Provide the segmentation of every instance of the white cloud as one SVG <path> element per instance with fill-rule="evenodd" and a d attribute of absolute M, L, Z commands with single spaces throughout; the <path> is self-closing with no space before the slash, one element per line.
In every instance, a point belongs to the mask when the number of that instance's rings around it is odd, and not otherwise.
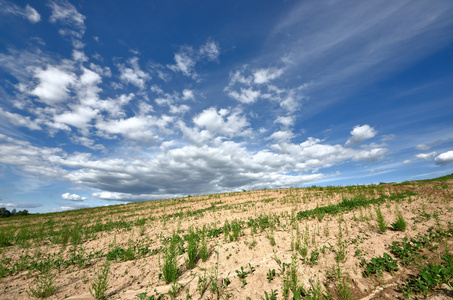
<path fill-rule="evenodd" d="M 420 144 L 416 146 L 416 148 L 417 150 L 426 151 L 430 149 L 431 147 L 428 145 L 424 144 Z"/>
<path fill-rule="evenodd" d="M 0 133 L 0 163 L 16 165 L 26 172 L 32 174 L 53 178 L 63 177 L 65 171 L 56 166 L 52 166 L 49 162 L 49 157 L 61 155 L 64 154 L 62 150 L 58 148 L 39 147 L 33 146 L 28 142 L 17 140 Z"/>
<path fill-rule="evenodd" d="M 430 153 L 422 153 L 415 155 L 416 159 L 419 159 L 426 160 L 434 158 L 436 156 L 436 152 L 432 152 Z"/>
<path fill-rule="evenodd" d="M 176 72 L 181 72 L 186 76 L 190 76 L 194 77 L 198 76 L 194 72 L 194 68 L 196 63 L 196 59 L 193 55 L 193 49 L 191 48 L 185 48 L 184 50 L 174 55 L 175 64 L 173 65 L 168 65 L 167 67 L 173 71 Z"/>
<path fill-rule="evenodd" d="M 202 57 L 207 57 L 207 59 L 213 61 L 213 60 L 217 60 L 220 53 L 220 51 L 218 43 L 213 41 L 207 41 L 205 44 L 200 47 L 199 52 Z"/>
<path fill-rule="evenodd" d="M 88 204 L 82 203 L 71 203 L 58 207 L 52 210 L 55 211 L 64 211 L 81 209 L 90 208 L 94 206 Z"/>
<path fill-rule="evenodd" d="M 71 137 L 71 141 L 72 141 L 77 144 L 80 144 L 90 149 L 94 150 L 105 151 L 106 149 L 104 145 L 95 143 L 95 140 L 82 136 L 74 135 L 75 136 Z"/>
<path fill-rule="evenodd" d="M 248 88 L 248 89 L 241 88 L 240 93 L 236 92 L 238 91 L 233 91 L 229 92 L 229 96 L 230 96 L 235 99 L 242 103 L 246 104 L 250 104 L 255 102 L 259 99 L 260 95 L 260 91 L 253 90 L 252 88 Z"/>
<path fill-rule="evenodd" d="M 80 14 L 77 10 L 72 4 L 65 0 L 55 0 L 48 3 L 52 10 L 52 14 L 49 19 L 53 23 L 60 22 L 65 25 L 72 27 L 78 30 L 79 38 L 84 34 L 85 28 L 84 21 L 86 17 Z"/>
<path fill-rule="evenodd" d="M 31 6 L 27 4 L 25 10 L 25 16 L 30 22 L 35 23 L 39 22 L 41 18 L 40 14 L 32 7 Z"/>
<path fill-rule="evenodd" d="M 64 112 L 64 113 L 54 116 L 55 123 L 65 124 L 73 126 L 81 130 L 84 135 L 87 135 L 90 125 L 91 121 L 98 115 L 99 111 L 90 107 L 85 106 L 81 105 L 74 105 L 73 110 Z"/>
<path fill-rule="evenodd" d="M 87 198 L 76 194 L 71 194 L 68 192 L 61 195 L 62 199 L 73 201 L 82 201 L 87 200 Z"/>
<path fill-rule="evenodd" d="M 10 3 L 6 1 L 0 1 L 0 3 L 2 7 L 1 9 L 2 13 L 6 13 L 15 15 L 20 16 L 27 19 L 28 21 L 32 23 L 36 23 L 40 21 L 41 20 L 41 16 L 40 15 L 34 8 L 27 4 L 25 8 L 20 7 L 14 4 Z"/>
<path fill-rule="evenodd" d="M 128 194 L 113 192 L 108 192 L 104 191 L 104 192 L 93 193 L 92 196 L 103 200 L 123 200 L 129 196 Z"/>
<path fill-rule="evenodd" d="M 278 102 L 281 108 L 290 113 L 293 113 L 299 109 L 301 104 L 301 100 L 306 98 L 303 92 L 306 88 L 314 84 L 311 83 L 305 83 L 294 88 L 280 88 L 274 84 L 270 84 L 270 81 L 277 78 L 283 74 L 283 68 L 265 68 L 254 70 L 248 65 L 244 65 L 239 69 L 234 72 L 230 73 L 230 79 L 228 85 L 224 88 L 224 92 L 227 92 L 230 97 L 237 100 L 242 103 L 247 104 L 255 103 L 259 98 L 273 102 Z"/>
<path fill-rule="evenodd" d="M 181 99 L 186 100 L 193 100 L 194 98 L 194 94 L 193 90 L 185 89 L 183 91 L 183 98 Z"/>
<path fill-rule="evenodd" d="M 4 207 L 21 208 L 35 208 L 40 207 L 43 205 L 39 203 L 15 202 L 0 202 L 0 207 Z"/>
<path fill-rule="evenodd" d="M 250 124 L 244 116 L 242 116 L 240 111 L 230 111 L 226 109 L 222 109 L 218 111 L 212 107 L 205 110 L 198 115 L 194 117 L 193 121 L 198 127 L 202 128 L 206 128 L 210 133 L 214 134 L 218 134 L 225 135 L 231 137 L 249 134 L 251 130 L 245 130 Z"/>
<path fill-rule="evenodd" d="M 164 115 L 159 118 L 152 116 L 134 116 L 129 118 L 105 121 L 101 121 L 96 124 L 97 129 L 110 135 L 121 135 L 127 139 L 139 143 L 151 143 L 162 139 L 154 132 L 153 127 L 157 127 L 162 131 L 168 131 L 167 126 L 169 124 L 173 121 L 174 118 Z"/>
<path fill-rule="evenodd" d="M 273 122 L 275 123 L 279 123 L 286 127 L 289 127 L 293 125 L 294 124 L 294 120 L 292 116 L 280 116 Z"/>
<path fill-rule="evenodd" d="M 74 61 L 79 62 L 84 62 L 88 61 L 88 58 L 83 51 L 78 50 L 74 49 L 73 52 L 72 56 Z"/>
<path fill-rule="evenodd" d="M 35 121 L 31 120 L 30 116 L 24 116 L 20 114 L 15 113 L 11 113 L 0 108 L 0 116 L 14 125 L 17 126 L 25 127 L 31 130 L 41 130 L 41 128 L 39 124 Z"/>
<path fill-rule="evenodd" d="M 442 153 L 438 155 L 435 159 L 435 163 L 438 165 L 442 165 L 453 164 L 453 151 L 448 151 L 443 153 Z"/>
<path fill-rule="evenodd" d="M 244 130 L 240 128 L 234 128 L 234 118 L 241 118 L 238 112 L 226 110 L 217 110 L 210 108 L 196 118 L 197 128 L 188 128 L 180 121 L 180 127 L 185 135 L 200 134 L 192 138 L 199 139 L 197 144 L 179 147 L 172 141 L 162 143 L 163 152 L 134 154 L 120 157 L 98 157 L 90 153 L 77 153 L 69 155 L 58 149 L 35 147 L 27 143 L 0 135 L 0 162 L 14 165 L 31 174 L 38 174 L 66 180 L 73 184 L 95 188 L 101 192 L 93 194 L 95 198 L 125 201 L 136 201 L 174 195 L 218 192 L 245 189 L 298 186 L 309 181 L 318 180 L 326 176 L 318 170 L 351 161 L 363 161 L 370 162 L 382 159 L 386 152 L 386 148 L 355 149 L 322 143 L 320 139 L 310 138 L 299 144 L 291 143 L 292 132 L 286 131 L 277 132 L 272 136 L 272 140 L 278 140 L 278 144 L 258 151 L 251 151 L 240 143 L 216 139 L 211 144 L 202 141 L 204 134 L 210 139 L 214 133 L 237 134 Z M 144 131 L 142 126 L 129 125 L 132 120 L 121 120 L 125 123 L 110 124 L 112 128 L 120 128 L 120 134 L 139 133 Z M 69 194 L 64 197 L 75 199 L 80 199 Z M 134 136 L 142 140 L 147 137 Z M 145 129 L 150 124 L 144 124 Z M 226 130 L 222 126 L 231 128 Z"/>
<path fill-rule="evenodd" d="M 258 84 L 262 84 L 267 83 L 270 81 L 279 77 L 283 74 L 283 69 L 267 68 L 269 69 L 260 69 L 256 71 L 253 73 L 254 79 L 254 83 Z"/>
<path fill-rule="evenodd" d="M 169 111 L 171 114 L 182 114 L 188 112 L 190 109 L 191 108 L 187 105 L 178 105 L 180 106 L 174 105 L 170 105 L 169 108 L 170 108 Z"/>
<path fill-rule="evenodd" d="M 213 61 L 217 60 L 220 53 L 220 49 L 218 43 L 214 41 L 208 41 L 200 47 L 198 51 L 197 51 L 190 46 L 181 47 L 180 51 L 174 55 L 175 64 L 171 65 L 167 65 L 167 67 L 174 72 L 182 72 L 186 76 L 195 79 L 199 77 L 195 70 L 196 63 L 206 58 L 209 61 Z M 163 78 L 161 79 L 165 80 L 165 76 L 160 78 Z"/>
<path fill-rule="evenodd" d="M 372 127 L 366 124 L 367 125 L 359 126 L 360 125 L 355 126 L 353 130 L 350 132 L 352 136 L 345 144 L 346 147 L 354 146 L 366 140 L 374 137 L 377 133 L 377 131 Z"/>
<path fill-rule="evenodd" d="M 280 130 L 282 131 L 277 131 L 272 134 L 269 138 L 270 139 L 272 139 L 279 143 L 287 142 L 291 140 L 294 136 L 294 135 L 291 131 L 287 130 Z"/>
<path fill-rule="evenodd" d="M 34 73 L 34 77 L 38 79 L 39 83 L 34 89 L 29 92 L 32 95 L 37 96 L 40 100 L 48 105 L 54 105 L 64 101 L 69 97 L 69 87 L 75 83 L 76 78 L 74 74 L 70 72 L 65 71 L 59 68 L 50 65 L 45 69 L 37 68 Z"/>
<path fill-rule="evenodd" d="M 151 76 L 147 73 L 142 70 L 141 69 L 138 63 L 138 57 L 134 57 L 128 60 L 129 67 L 123 64 L 119 64 L 118 67 L 121 73 L 120 78 L 124 83 L 129 83 L 134 85 L 144 90 L 146 81 L 150 80 Z"/>

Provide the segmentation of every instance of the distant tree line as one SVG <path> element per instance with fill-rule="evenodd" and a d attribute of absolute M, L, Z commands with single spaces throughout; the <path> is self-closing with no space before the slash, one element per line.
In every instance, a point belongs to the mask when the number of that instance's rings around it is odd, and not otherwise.
<path fill-rule="evenodd" d="M 28 210 L 16 211 L 16 209 L 14 209 L 11 211 L 10 211 L 4 207 L 1 207 L 0 210 L 0 218 L 5 218 L 15 216 L 22 216 L 29 215 L 29 214 Z"/>

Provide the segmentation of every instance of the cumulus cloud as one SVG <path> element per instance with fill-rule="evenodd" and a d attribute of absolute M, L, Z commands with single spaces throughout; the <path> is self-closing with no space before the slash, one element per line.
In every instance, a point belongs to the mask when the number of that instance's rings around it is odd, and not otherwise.
<path fill-rule="evenodd" d="M 242 103 L 246 104 L 250 104 L 255 102 L 259 99 L 260 95 L 260 91 L 253 90 L 252 88 L 248 88 L 248 89 L 241 88 L 240 92 L 234 91 L 229 92 L 229 96 L 230 96 L 235 99 Z"/>
<path fill-rule="evenodd" d="M 306 88 L 312 85 L 312 83 L 305 83 L 293 88 L 282 88 L 270 82 L 276 79 L 282 75 L 284 71 L 284 68 L 267 68 L 253 69 L 248 65 L 244 65 L 235 71 L 230 73 L 230 79 L 228 84 L 223 90 L 232 98 L 244 104 L 253 104 L 259 99 L 261 99 L 273 102 L 278 102 L 281 108 L 287 112 L 293 114 L 300 108 L 301 101 L 307 97 L 302 93 Z"/>
<path fill-rule="evenodd" d="M 112 157 L 98 157 L 90 153 L 77 153 L 69 155 L 60 149 L 35 147 L 26 142 L 0 135 L 0 162 L 15 165 L 28 173 L 50 176 L 68 181 L 73 184 L 95 188 L 100 191 L 92 195 L 96 198 L 123 201 L 138 201 L 174 195 L 223 192 L 232 190 L 298 186 L 305 183 L 321 179 L 325 176 L 319 170 L 348 162 L 359 161 L 373 162 L 382 158 L 388 149 L 378 147 L 367 149 L 356 149 L 324 143 L 319 139 L 309 138 L 300 144 L 291 142 L 293 134 L 289 131 L 276 131 L 268 141 L 276 141 L 270 147 L 255 151 L 247 149 L 243 144 L 229 140 L 216 140 L 211 142 L 182 146 L 169 142 L 164 151 L 153 154 Z M 210 108 L 199 114 L 194 120 L 195 127 L 191 128 L 181 123 L 181 127 L 201 135 L 205 134 L 214 138 L 215 134 L 235 136 L 247 130 L 247 123 L 239 111 Z M 144 131 L 140 129 L 134 131 L 125 125 L 112 124 L 111 128 L 122 128 L 120 132 L 126 134 Z M 63 197 L 69 200 L 83 200 L 73 194 L 65 193 Z M 135 136 L 138 139 L 147 138 Z"/>
<path fill-rule="evenodd" d="M 426 151 L 432 148 L 431 147 L 431 146 L 424 144 L 420 144 L 416 146 L 416 148 L 417 150 Z"/>
<path fill-rule="evenodd" d="M 222 109 L 218 110 L 212 107 L 205 110 L 198 115 L 194 117 L 193 121 L 199 128 L 204 128 L 214 135 L 218 134 L 223 135 L 230 137 L 238 136 L 247 134 L 251 131 L 244 129 L 250 125 L 245 116 L 241 115 L 241 111 L 235 110 L 236 111 L 231 111 L 227 109 Z"/>
<path fill-rule="evenodd" d="M 219 44 L 217 42 L 213 41 L 207 41 L 205 44 L 200 47 L 199 52 L 199 53 L 202 58 L 205 57 L 209 60 L 213 61 L 218 59 L 220 52 Z"/>
<path fill-rule="evenodd" d="M 123 200 L 128 198 L 126 197 L 130 196 L 128 194 L 113 192 L 105 192 L 105 191 L 103 192 L 93 193 L 92 196 L 103 200 Z"/>
<path fill-rule="evenodd" d="M 77 128 L 81 130 L 82 134 L 87 135 L 90 125 L 92 119 L 96 117 L 99 111 L 86 106 L 80 105 L 73 105 L 73 109 L 54 116 L 55 123 L 70 125 Z"/>
<path fill-rule="evenodd" d="M 179 52 L 175 53 L 174 58 L 175 64 L 167 65 L 167 67 L 174 72 L 180 72 L 187 77 L 198 78 L 198 75 L 195 70 L 195 65 L 200 61 L 206 59 L 209 61 L 213 61 L 217 60 L 220 53 L 220 49 L 218 43 L 214 41 L 208 41 L 204 44 L 197 50 L 190 46 L 186 46 L 182 47 Z"/>
<path fill-rule="evenodd" d="M 0 116 L 5 120 L 6 120 L 16 126 L 25 127 L 31 130 L 41 130 L 40 126 L 36 121 L 32 120 L 30 116 L 25 116 L 21 114 L 13 113 L 6 111 L 4 111 L 1 107 L 0 109 Z"/>
<path fill-rule="evenodd" d="M 419 159 L 426 160 L 434 158 L 436 156 L 436 152 L 432 152 L 430 153 L 422 153 L 415 155 L 416 159 Z"/>
<path fill-rule="evenodd" d="M 70 203 L 58 207 L 52 210 L 55 211 L 64 211 L 81 209 L 90 208 L 94 206 L 88 204 L 82 203 Z"/>
<path fill-rule="evenodd" d="M 52 13 L 49 19 L 51 23 L 57 23 L 63 25 L 59 30 L 60 35 L 65 37 L 69 37 L 72 41 L 73 46 L 78 49 L 83 48 L 84 44 L 80 40 L 83 36 L 86 30 L 84 21 L 86 17 L 79 13 L 75 7 L 72 4 L 65 0 L 54 0 L 48 3 L 52 11 Z"/>
<path fill-rule="evenodd" d="M 20 7 L 14 4 L 10 3 L 6 1 L 0 1 L 1 9 L 2 13 L 7 14 L 11 14 L 19 16 L 25 18 L 30 22 L 32 23 L 36 23 L 40 21 L 41 20 L 41 16 L 40 15 L 34 8 L 27 4 L 25 8 Z"/>
<path fill-rule="evenodd" d="M 21 202 L 0 202 L 0 207 L 4 207 L 21 208 L 35 208 L 40 207 L 43 205 L 39 203 Z"/>
<path fill-rule="evenodd" d="M 75 75 L 71 72 L 66 71 L 54 66 L 49 65 L 46 69 L 38 68 L 34 71 L 34 76 L 39 82 L 35 88 L 29 92 L 32 95 L 37 96 L 40 100 L 48 105 L 54 105 L 64 101 L 69 97 L 69 87 L 75 83 L 76 79 Z"/>
<path fill-rule="evenodd" d="M 270 81 L 279 77 L 283 74 L 283 69 L 267 68 L 269 69 L 260 69 L 256 71 L 253 73 L 254 79 L 254 83 L 258 84 L 262 84 L 267 83 Z"/>
<path fill-rule="evenodd" d="M 440 139 L 428 144 L 418 144 L 416 147 L 417 150 L 425 151 L 429 150 L 434 147 L 436 147 L 444 143 L 453 141 L 453 139 L 452 138 L 444 140 Z"/>
<path fill-rule="evenodd" d="M 193 53 L 194 53 L 193 49 L 191 47 L 187 47 L 180 51 L 181 52 L 175 54 L 174 56 L 175 64 L 173 65 L 168 65 L 167 67 L 171 70 L 175 72 L 181 72 L 186 76 L 190 77 L 188 76 L 196 77 L 197 75 L 198 74 L 194 73 L 194 69 L 196 62 L 196 58 Z"/>
<path fill-rule="evenodd" d="M 164 115 L 160 117 L 149 116 L 134 116 L 129 118 L 109 120 L 107 121 L 99 121 L 96 125 L 97 129 L 110 135 L 121 135 L 128 140 L 140 143 L 151 143 L 162 139 L 154 132 L 153 128 L 157 127 L 161 130 L 166 130 L 168 124 L 173 120 L 172 117 Z"/>
<path fill-rule="evenodd" d="M 438 165 L 442 165 L 453 164 L 453 151 L 448 151 L 443 153 L 442 153 L 438 155 L 435 159 L 435 163 Z"/>
<path fill-rule="evenodd" d="M 52 13 L 49 19 L 52 23 L 59 22 L 63 24 L 71 26 L 80 30 L 82 35 L 84 33 L 85 29 L 84 21 L 85 17 L 77 11 L 77 10 L 72 4 L 65 0 L 54 0 L 49 3 Z"/>
<path fill-rule="evenodd" d="M 359 126 L 360 125 L 355 126 L 353 130 L 349 133 L 353 136 L 345 143 L 345 147 L 349 147 L 357 145 L 366 140 L 374 137 L 377 133 L 377 131 L 372 127 L 366 124 L 367 125 Z"/>
<path fill-rule="evenodd" d="M 280 143 L 285 142 L 291 140 L 294 136 L 294 135 L 291 131 L 287 130 L 280 130 L 282 131 L 277 131 L 272 134 L 269 138 L 270 139 L 272 139 Z"/>
<path fill-rule="evenodd" d="M 76 194 L 71 194 L 68 192 L 61 195 L 62 199 L 66 200 L 75 201 L 82 201 L 87 200 L 87 198 Z"/>
<path fill-rule="evenodd" d="M 193 90 L 188 89 L 184 89 L 182 93 L 183 93 L 183 95 L 182 99 L 185 100 L 193 100 L 194 98 L 194 94 Z"/>
<path fill-rule="evenodd" d="M 118 67 L 121 73 L 120 78 L 124 83 L 129 83 L 135 85 L 141 89 L 145 88 L 146 81 L 150 80 L 151 76 L 147 73 L 142 70 L 141 69 L 138 63 L 138 57 L 134 57 L 128 60 L 128 65 L 120 64 L 119 63 Z"/>
<path fill-rule="evenodd" d="M 273 122 L 275 123 L 279 123 L 286 127 L 289 127 L 293 125 L 294 124 L 294 120 L 292 116 L 280 116 Z"/>

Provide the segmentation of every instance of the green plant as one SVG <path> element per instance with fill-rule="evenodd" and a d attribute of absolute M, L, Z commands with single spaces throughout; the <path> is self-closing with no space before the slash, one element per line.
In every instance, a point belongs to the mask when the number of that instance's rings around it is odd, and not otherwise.
<path fill-rule="evenodd" d="M 335 258 L 337 262 L 345 262 L 347 258 L 346 247 L 346 243 L 347 242 L 343 241 L 343 236 L 341 224 L 341 222 L 340 220 L 338 224 L 339 226 L 339 231 L 337 241 L 336 253 L 336 257 Z"/>
<path fill-rule="evenodd" d="M 235 270 L 235 271 L 240 279 L 245 279 L 247 275 L 253 272 L 254 271 L 254 267 L 252 267 L 249 263 L 250 269 L 250 271 L 245 270 L 244 267 L 241 266 L 240 270 Z"/>
<path fill-rule="evenodd" d="M 216 249 L 217 261 L 215 265 L 215 268 L 213 269 L 213 273 L 210 277 L 211 285 L 211 293 L 216 295 L 218 299 L 220 296 L 220 291 L 218 275 L 219 261 L 219 251 L 217 250 Z"/>
<path fill-rule="evenodd" d="M 408 266 L 414 259 L 422 250 L 423 246 L 422 242 L 413 238 L 409 240 L 406 236 L 401 242 L 393 241 L 391 245 L 391 251 L 395 256 L 399 258 L 403 266 Z"/>
<path fill-rule="evenodd" d="M 177 257 L 178 251 L 179 237 L 175 232 L 170 241 L 168 241 L 166 246 L 163 251 L 163 256 L 164 262 L 162 268 L 162 273 L 164 281 L 168 284 L 176 281 L 179 276 L 180 271 L 177 265 Z"/>
<path fill-rule="evenodd" d="M 263 299 L 266 300 L 277 300 L 277 294 L 278 296 L 277 290 L 275 290 L 271 289 L 271 291 L 269 295 L 265 290 L 265 296 L 261 298 Z"/>
<path fill-rule="evenodd" d="M 313 250 L 310 255 L 310 258 L 308 259 L 304 259 L 304 263 L 305 262 L 311 266 L 317 265 L 318 264 L 319 256 L 319 251 L 317 250 Z"/>
<path fill-rule="evenodd" d="M 393 231 L 405 231 L 407 227 L 407 223 L 404 218 L 401 212 L 399 211 L 398 210 L 397 215 L 395 222 L 391 224 L 391 227 Z"/>
<path fill-rule="evenodd" d="M 269 269 L 267 275 L 268 282 L 271 282 L 274 278 L 276 276 L 276 272 L 275 269 Z"/>
<path fill-rule="evenodd" d="M 340 300 L 350 300 L 352 295 L 348 276 L 343 274 L 341 270 L 339 263 L 337 267 L 336 281 L 335 288 L 336 286 L 336 291 L 337 295 Z"/>
<path fill-rule="evenodd" d="M 230 241 L 237 241 L 241 233 L 242 226 L 239 220 L 235 219 L 236 220 L 233 220 L 231 224 L 232 234 L 230 234 Z"/>
<path fill-rule="evenodd" d="M 172 299 L 176 299 L 177 295 L 180 293 L 182 286 L 177 282 L 172 282 L 171 286 L 168 292 L 168 294 L 171 298 Z"/>
<path fill-rule="evenodd" d="M 203 275 L 199 275 L 198 278 L 198 289 L 200 294 L 200 298 L 201 298 L 207 289 L 209 283 L 208 278 L 206 274 L 206 269 L 203 277 Z"/>
<path fill-rule="evenodd" d="M 193 269 L 191 268 L 195 267 L 197 261 L 199 257 L 198 252 L 198 244 L 199 237 L 197 233 L 195 233 L 193 229 L 190 229 L 188 237 L 188 241 L 187 252 L 188 257 L 186 261 L 186 264 L 188 269 Z"/>
<path fill-rule="evenodd" d="M 137 297 L 141 300 L 159 300 L 163 299 L 164 295 L 162 294 L 155 295 L 149 296 L 148 297 L 146 292 L 144 292 L 137 295 Z"/>
<path fill-rule="evenodd" d="M 309 280 L 311 289 L 306 292 L 306 299 L 309 300 L 320 300 L 329 299 L 331 298 L 329 294 L 325 292 L 323 286 L 320 281 L 319 278 L 315 282 L 311 277 Z"/>
<path fill-rule="evenodd" d="M 108 277 L 110 268 L 110 261 L 106 260 L 102 268 L 103 269 L 98 270 L 96 274 L 96 276 L 89 290 L 91 295 L 96 299 L 104 299 L 108 298 L 106 293 L 108 288 L 109 281 Z"/>
<path fill-rule="evenodd" d="M 376 209 L 376 220 L 378 228 L 380 232 L 380 233 L 384 233 L 387 229 L 387 225 L 381 211 L 380 206 L 379 204 Z"/>
<path fill-rule="evenodd" d="M 286 299 L 289 294 L 289 290 L 293 293 L 293 297 L 295 300 L 299 300 L 303 296 L 307 293 L 306 292 L 300 284 L 298 276 L 297 254 L 293 253 L 292 258 L 291 264 L 289 270 L 286 275 L 284 279 L 283 295 Z"/>
<path fill-rule="evenodd" d="M 55 277 L 50 271 L 50 269 L 46 269 L 41 272 L 41 274 L 37 276 L 36 280 L 35 287 L 30 286 L 28 291 L 27 291 L 30 296 L 38 298 L 44 298 L 48 297 L 52 295 L 57 291 L 58 287 L 56 286 L 54 281 Z"/>
<path fill-rule="evenodd" d="M 385 253 L 384 252 L 383 257 L 378 257 L 372 258 L 370 262 L 368 263 L 363 259 L 362 258 L 362 263 L 365 267 L 365 269 L 362 273 L 364 277 L 368 277 L 371 275 L 375 275 L 382 276 L 384 271 L 389 272 L 392 274 L 399 269 L 397 265 L 397 261 L 391 258 L 389 254 Z"/>
<path fill-rule="evenodd" d="M 71 232 L 71 243 L 73 247 L 74 252 L 75 251 L 77 247 L 82 241 L 82 224 L 81 224 L 77 222 L 74 226 Z"/>
<path fill-rule="evenodd" d="M 408 297 L 412 294 L 417 294 L 422 293 L 426 296 L 428 292 L 433 290 L 435 287 L 445 283 L 446 284 L 451 287 L 453 287 L 453 256 L 447 252 L 445 255 L 441 255 L 441 259 L 444 261 L 444 265 L 438 264 L 430 264 L 427 266 L 422 266 L 420 274 L 417 276 L 410 278 L 408 282 L 404 284 L 399 287 L 406 297 Z"/>
<path fill-rule="evenodd" d="M 204 263 L 209 257 L 210 253 L 207 245 L 206 236 L 206 225 L 204 225 L 201 234 L 201 243 L 199 251 L 199 256 L 202 260 Z"/>

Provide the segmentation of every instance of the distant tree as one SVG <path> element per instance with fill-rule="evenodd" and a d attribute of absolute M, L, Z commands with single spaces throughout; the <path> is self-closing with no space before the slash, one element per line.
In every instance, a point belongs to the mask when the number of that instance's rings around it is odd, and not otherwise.
<path fill-rule="evenodd" d="M 16 211 L 16 209 L 13 209 L 11 212 L 4 207 L 1 207 L 0 210 L 0 218 L 5 218 L 15 216 L 24 216 L 29 215 L 29 211 L 24 209 L 23 211 Z"/>
<path fill-rule="evenodd" d="M 0 217 L 3 218 L 9 217 L 11 216 L 11 212 L 4 207 L 1 207 L 0 210 Z"/>
<path fill-rule="evenodd" d="M 19 211 L 15 214 L 18 216 L 24 216 L 29 215 L 29 214 L 28 210 L 23 209 L 25 210 L 21 211 Z"/>

